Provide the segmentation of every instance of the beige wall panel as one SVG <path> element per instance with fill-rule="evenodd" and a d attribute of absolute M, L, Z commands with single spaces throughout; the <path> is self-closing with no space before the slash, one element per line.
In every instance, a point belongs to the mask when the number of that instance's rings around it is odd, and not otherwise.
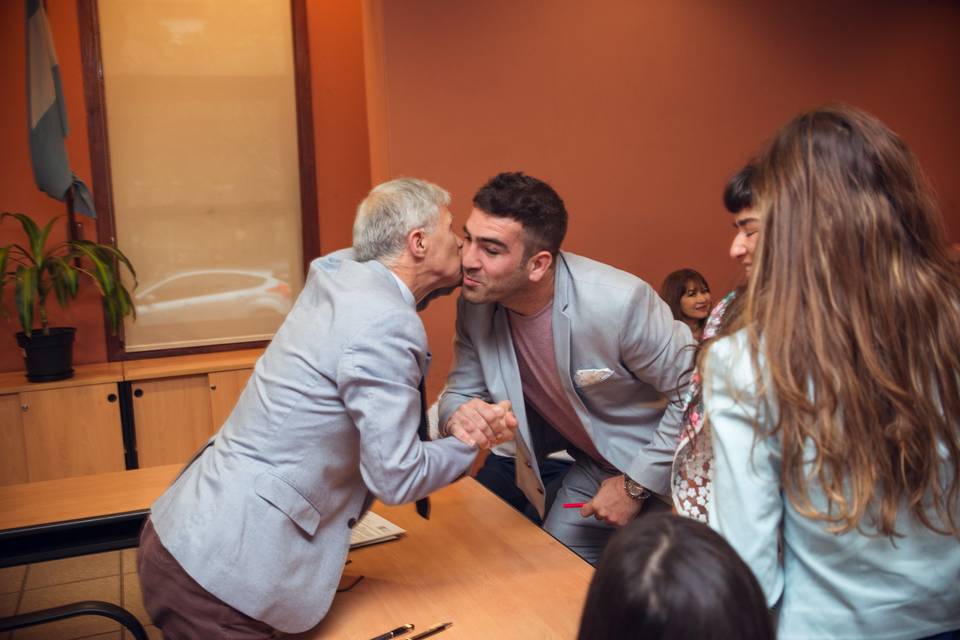
<path fill-rule="evenodd" d="M 229 416 L 252 373 L 253 369 L 242 369 L 229 371 L 213 372 L 208 375 L 210 390 L 211 414 L 211 424 L 214 431 L 218 430 Z"/>
<path fill-rule="evenodd" d="M 101 384 L 21 393 L 20 400 L 27 410 L 21 411 L 29 481 L 36 481 L 124 470 L 124 454 L 116 383 Z"/>
<path fill-rule="evenodd" d="M 302 285 L 301 210 L 293 48 L 289 2 L 254 0 L 192 0 L 188 2 L 143 0 L 99 0 L 98 6 L 117 242 L 137 267 L 139 286 L 133 295 L 138 319 L 125 325 L 125 350 L 135 351 L 271 339 Z"/>
<path fill-rule="evenodd" d="M 213 432 L 211 425 L 210 393 L 206 374 L 167 379 L 142 381 L 133 383 L 133 402 L 139 467 L 144 467 L 185 462 Z M 138 391 L 143 391 L 138 398 Z"/>
<path fill-rule="evenodd" d="M 20 400 L 17 394 L 0 395 L 0 485 L 14 484 L 28 481 L 25 446 L 21 418 Z"/>

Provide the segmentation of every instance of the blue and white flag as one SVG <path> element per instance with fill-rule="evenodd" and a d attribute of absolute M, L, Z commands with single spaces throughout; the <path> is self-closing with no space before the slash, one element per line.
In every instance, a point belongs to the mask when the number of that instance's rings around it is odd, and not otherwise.
<path fill-rule="evenodd" d="M 71 171 L 65 148 L 64 139 L 68 132 L 66 107 L 63 97 L 59 68 L 53 43 L 42 0 L 26 0 L 27 85 L 30 150 L 35 180 L 39 188 L 55 199 L 64 201 L 72 189 L 74 210 L 91 217 L 96 217 L 91 195 L 86 185 Z"/>

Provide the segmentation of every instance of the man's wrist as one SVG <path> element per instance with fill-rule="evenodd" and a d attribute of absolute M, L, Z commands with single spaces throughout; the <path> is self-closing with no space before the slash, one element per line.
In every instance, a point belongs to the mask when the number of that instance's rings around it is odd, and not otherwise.
<path fill-rule="evenodd" d="M 628 496 L 639 503 L 643 503 L 652 494 L 649 490 L 625 474 L 624 475 L 624 489 Z"/>

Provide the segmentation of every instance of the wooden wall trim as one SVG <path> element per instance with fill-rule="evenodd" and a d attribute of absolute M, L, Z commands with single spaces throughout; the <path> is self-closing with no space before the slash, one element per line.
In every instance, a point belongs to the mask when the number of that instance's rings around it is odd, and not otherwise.
<path fill-rule="evenodd" d="M 97 0 L 77 0 L 78 24 L 80 37 L 83 77 L 94 202 L 97 213 L 97 242 L 116 245 L 116 233 L 113 206 L 112 182 L 103 77 Z M 123 360 L 126 356 L 123 346 L 123 326 L 119 328 L 117 336 L 112 333 L 109 320 L 105 315 L 103 319 L 108 361 Z"/>
<path fill-rule="evenodd" d="M 320 255 L 319 219 L 312 105 L 312 90 L 306 0 L 291 0 L 291 15 L 294 51 L 296 106 L 301 204 L 302 237 L 304 276 L 306 280 L 310 261 Z"/>

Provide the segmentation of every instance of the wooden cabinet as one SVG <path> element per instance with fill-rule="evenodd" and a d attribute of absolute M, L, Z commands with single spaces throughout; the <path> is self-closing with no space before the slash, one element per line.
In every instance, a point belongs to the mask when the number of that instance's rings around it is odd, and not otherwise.
<path fill-rule="evenodd" d="M 26 454 L 21 417 L 21 408 L 18 394 L 0 395 L 0 453 L 0 485 L 14 484 L 28 481 Z"/>
<path fill-rule="evenodd" d="M 139 468 L 184 462 L 220 428 L 232 410 L 244 386 L 252 373 L 252 369 L 212 372 L 208 374 L 136 381 L 132 383 L 133 408 Z"/>
<path fill-rule="evenodd" d="M 133 401 L 132 400 L 139 468 L 184 462 L 212 435 L 208 381 L 206 375 L 198 375 L 151 380 L 143 380 L 132 383 Z"/>
<path fill-rule="evenodd" d="M 125 466 L 117 383 L 123 373 L 119 364 L 105 363 L 78 368 L 76 378 L 52 383 L 28 383 L 20 373 L 0 374 L 0 484 L 10 484 L 124 470 Z"/>
<path fill-rule="evenodd" d="M 210 389 L 211 419 L 214 431 L 218 430 L 230 415 L 242 391 L 253 372 L 253 368 L 236 370 L 212 372 L 207 375 Z"/>
<path fill-rule="evenodd" d="M 225 422 L 251 374 L 262 349 L 77 366 L 74 378 L 50 383 L 27 383 L 22 372 L 0 373 L 0 485 L 4 485 L 124 470 L 127 463 L 125 459 L 124 423 L 129 433 L 128 444 L 137 451 L 137 467 L 183 463 Z M 121 405 L 131 409 L 125 419 L 121 413 Z M 129 405 L 120 397 L 129 390 Z"/>
<path fill-rule="evenodd" d="M 125 470 L 124 453 L 116 382 L 100 384 L 20 393 L 22 420 L 29 481 L 49 480 L 74 476 Z"/>
<path fill-rule="evenodd" d="M 214 433 L 220 428 L 232 410 L 262 349 L 183 356 L 124 362 L 124 378 L 131 383 L 138 466 L 142 468 L 184 462 Z"/>

